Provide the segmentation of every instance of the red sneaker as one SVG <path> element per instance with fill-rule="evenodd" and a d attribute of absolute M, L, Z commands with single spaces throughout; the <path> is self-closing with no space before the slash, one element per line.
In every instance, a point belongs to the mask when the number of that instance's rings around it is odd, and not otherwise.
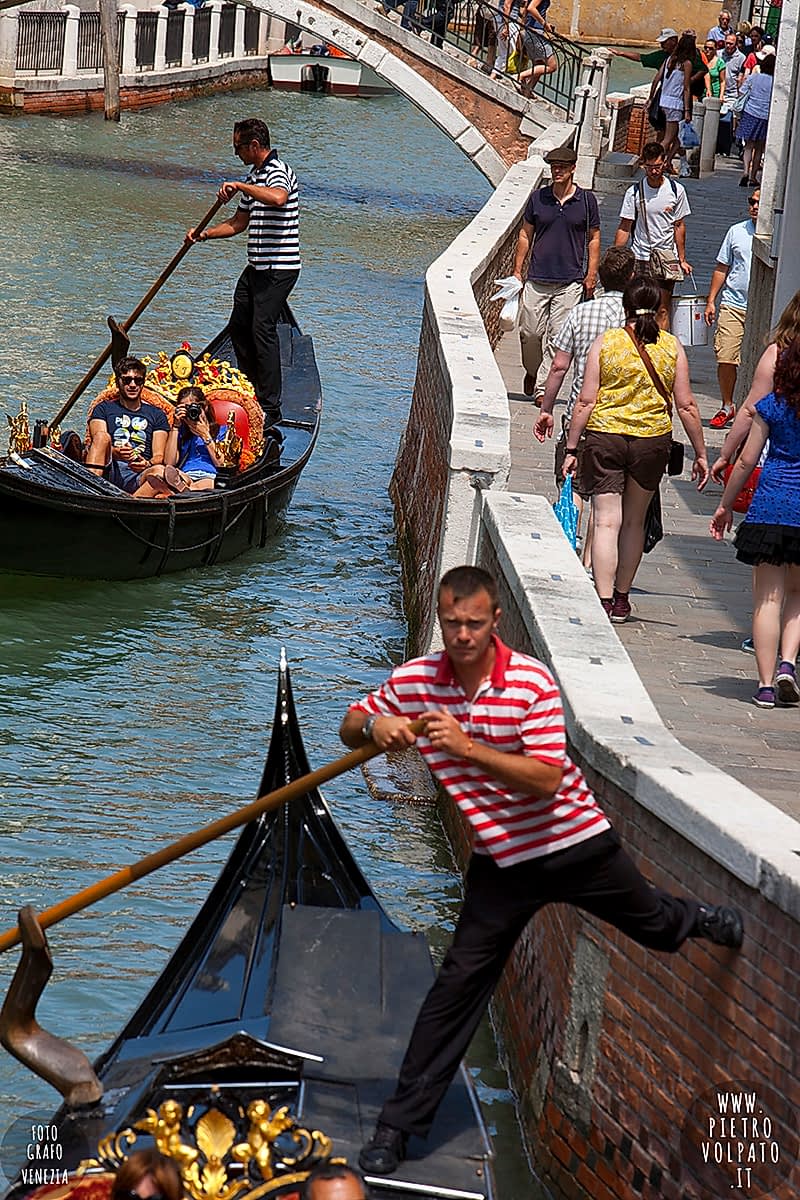
<path fill-rule="evenodd" d="M 733 406 L 729 409 L 721 408 L 718 412 L 713 415 L 709 423 L 710 427 L 716 429 L 721 429 L 733 422 L 737 410 Z"/>

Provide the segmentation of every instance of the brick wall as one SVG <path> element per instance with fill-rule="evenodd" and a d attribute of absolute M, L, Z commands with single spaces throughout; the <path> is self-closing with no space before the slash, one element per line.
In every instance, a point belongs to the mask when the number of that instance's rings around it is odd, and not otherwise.
<path fill-rule="evenodd" d="M 620 110 L 615 132 L 612 150 L 616 152 L 624 152 L 639 155 L 645 143 L 652 140 L 660 140 L 660 134 L 651 126 L 647 116 L 647 104 L 645 100 L 636 100 L 633 105 Z"/>
<path fill-rule="evenodd" d="M 396 534 L 403 567 L 405 610 L 409 629 L 408 642 L 415 652 L 426 636 L 429 615 L 433 607 L 433 596 L 448 478 L 448 450 L 452 418 L 450 388 L 441 358 L 430 303 L 426 296 L 419 347 L 417 371 L 408 423 L 402 437 L 389 490 L 394 505 Z"/>
<path fill-rule="evenodd" d="M 234 72 L 216 79 L 156 86 L 127 87 L 121 89 L 120 104 L 122 109 L 140 109 L 187 97 L 212 94 L 222 91 L 242 89 L 267 85 L 268 73 L 265 68 Z M 103 91 L 101 87 L 71 90 L 55 90 L 50 93 L 17 88 L 16 96 L 22 98 L 21 108 L 25 113 L 39 115 L 47 114 L 72 115 L 94 111 L 102 111 L 104 104 Z"/>

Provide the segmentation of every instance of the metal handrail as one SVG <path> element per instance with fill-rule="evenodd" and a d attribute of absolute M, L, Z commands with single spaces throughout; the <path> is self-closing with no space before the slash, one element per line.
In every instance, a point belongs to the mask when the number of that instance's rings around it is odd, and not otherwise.
<path fill-rule="evenodd" d="M 468 55 L 473 63 L 496 78 L 506 79 L 524 94 L 531 94 L 546 100 L 572 117 L 575 100 L 575 89 L 580 84 L 584 59 L 592 53 L 590 48 L 554 32 L 546 33 L 521 26 L 516 3 L 508 19 L 501 7 L 486 0 L 418 0 L 414 9 L 414 0 L 384 0 L 387 10 L 394 6 L 403 9 L 403 22 L 418 34 L 430 30 L 432 44 L 440 47 L 444 43 Z M 527 32 L 533 34 L 541 53 L 546 54 L 545 65 L 555 58 L 555 68 L 540 75 L 529 92 L 528 73 L 532 65 L 523 55 Z M 512 43 L 508 49 L 513 68 L 498 70 L 494 65 L 498 31 L 510 29 Z"/>

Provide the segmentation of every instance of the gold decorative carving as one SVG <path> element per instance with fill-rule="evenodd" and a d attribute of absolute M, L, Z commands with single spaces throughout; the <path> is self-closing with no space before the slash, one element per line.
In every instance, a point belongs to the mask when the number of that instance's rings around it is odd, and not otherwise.
<path fill-rule="evenodd" d="M 227 420 L 227 426 L 224 438 L 216 444 L 216 450 L 222 460 L 222 466 L 229 468 L 238 468 L 243 448 L 243 439 L 237 435 L 235 425 L 235 410 L 230 410 Z"/>
<path fill-rule="evenodd" d="M 49 430 L 49 444 L 52 449 L 61 450 L 61 435 L 62 433 L 60 425 L 56 425 Z"/>
<path fill-rule="evenodd" d="M 9 425 L 9 453 L 23 454 L 31 449 L 32 443 L 27 402 L 23 399 L 20 403 L 19 413 L 13 417 L 9 414 L 5 414 Z"/>
<path fill-rule="evenodd" d="M 186 1196 L 194 1200 L 258 1200 L 292 1181 L 301 1181 L 316 1163 L 331 1158 L 332 1140 L 320 1131 L 302 1128 L 286 1105 L 272 1110 L 264 1099 L 253 1099 L 245 1110 L 236 1104 L 235 1114 L 245 1139 L 237 1143 L 237 1122 L 219 1108 L 211 1105 L 197 1116 L 197 1105 L 189 1105 L 186 1109 L 175 1099 L 167 1099 L 156 1109 L 150 1109 L 133 1127 L 109 1135 L 99 1143 L 97 1157 L 80 1163 L 79 1173 L 98 1168 L 118 1168 L 138 1140 L 139 1133 L 151 1136 L 158 1150 L 172 1158 L 180 1170 Z"/>

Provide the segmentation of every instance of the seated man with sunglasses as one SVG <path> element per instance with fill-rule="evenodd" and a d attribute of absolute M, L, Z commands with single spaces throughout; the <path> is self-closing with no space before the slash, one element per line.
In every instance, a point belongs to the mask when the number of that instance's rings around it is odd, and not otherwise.
<path fill-rule="evenodd" d="M 125 491 L 135 495 L 140 485 L 140 474 L 151 466 L 163 462 L 169 430 L 167 415 L 158 407 L 142 401 L 141 395 L 146 375 L 145 364 L 132 356 L 120 360 L 114 368 L 119 399 L 104 399 L 92 410 L 89 422 L 90 444 L 86 454 L 85 465 Z"/>

